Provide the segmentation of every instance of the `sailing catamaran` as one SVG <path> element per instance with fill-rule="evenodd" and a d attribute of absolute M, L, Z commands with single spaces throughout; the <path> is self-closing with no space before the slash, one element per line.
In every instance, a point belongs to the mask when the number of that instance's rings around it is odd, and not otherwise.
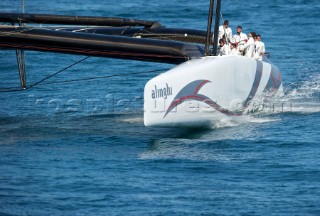
<path fill-rule="evenodd" d="M 18 65 L 21 83 L 21 87 L 27 89 L 23 54 L 22 50 L 29 50 L 55 52 L 93 56 L 168 63 L 178 65 L 170 70 L 161 74 L 147 82 L 144 89 L 144 125 L 149 126 L 183 126 L 206 125 L 227 116 L 237 117 L 248 113 L 253 110 L 253 101 L 271 98 L 283 93 L 280 71 L 265 57 L 261 60 L 240 56 L 218 56 L 218 34 L 221 0 L 211 0 L 208 19 L 208 31 L 189 29 L 166 28 L 158 22 L 123 18 L 103 17 L 88 17 L 34 14 L 0 13 L 0 22 L 13 23 L 19 23 L 19 26 L 1 26 L 0 31 L 0 48 L 17 50 Z M 27 27 L 22 24 L 27 22 L 46 24 L 61 24 L 63 27 L 56 27 L 48 26 L 44 28 Z M 215 20 L 214 35 L 211 34 L 211 24 L 215 12 Z"/>

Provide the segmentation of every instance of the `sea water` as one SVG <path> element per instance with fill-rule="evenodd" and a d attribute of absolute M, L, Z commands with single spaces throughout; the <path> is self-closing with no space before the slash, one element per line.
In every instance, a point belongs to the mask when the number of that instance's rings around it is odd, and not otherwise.
<path fill-rule="evenodd" d="M 284 0 L 240 1 L 224 0 L 222 4 L 222 19 L 227 19 L 234 33 L 237 25 L 242 25 L 245 33 L 254 31 L 260 34 L 273 63 L 281 70 L 285 96 L 281 100 L 264 106 L 260 113 L 233 119 L 226 118 L 212 124 L 212 128 L 151 128 L 143 126 L 143 89 L 146 82 L 153 77 L 173 67 L 172 65 L 92 57 L 28 90 L 12 92 L 3 92 L 20 86 L 14 50 L 0 50 L 0 162 L 0 215 L 320 215 L 320 123 L 320 103 L 319 18 L 320 4 L 318 0 L 303 0 L 288 1 Z M 109 1 L 87 0 L 59 0 L 53 1 L 25 0 L 25 13 L 123 17 L 158 21 L 168 27 L 179 27 L 206 30 L 209 1 L 161 0 L 127 0 Z M 28 86 L 86 57 L 25 51 Z M 21 1 L 1 0 L 0 7 L 2 12 L 21 12 Z M 98 79 L 86 80 L 94 77 L 105 77 Z"/>

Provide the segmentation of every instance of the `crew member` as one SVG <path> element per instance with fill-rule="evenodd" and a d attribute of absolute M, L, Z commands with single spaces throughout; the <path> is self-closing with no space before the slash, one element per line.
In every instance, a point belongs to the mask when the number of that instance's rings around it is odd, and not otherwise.
<path fill-rule="evenodd" d="M 219 39 L 222 39 L 223 37 L 224 34 L 225 36 L 228 44 L 232 39 L 232 31 L 228 24 L 228 20 L 225 20 L 223 25 L 219 26 Z"/>
<path fill-rule="evenodd" d="M 265 52 L 265 44 L 261 41 L 261 37 L 258 33 L 255 43 L 254 57 L 257 59 L 262 60 L 263 56 Z"/>
<path fill-rule="evenodd" d="M 248 57 L 253 57 L 254 49 L 254 38 L 256 37 L 256 33 L 255 32 L 251 32 L 248 34 L 249 38 L 245 45 L 239 50 L 242 51 L 243 51 L 245 56 Z"/>
<path fill-rule="evenodd" d="M 226 55 L 228 55 L 230 51 L 230 49 L 228 45 L 227 45 L 223 39 L 220 39 L 219 42 L 219 56 Z"/>
<path fill-rule="evenodd" d="M 228 54 L 231 55 L 240 55 L 240 53 L 237 47 L 237 44 L 235 43 L 230 43 L 230 50 Z"/>
<path fill-rule="evenodd" d="M 239 25 L 236 30 L 237 30 L 236 34 L 233 37 L 233 42 L 238 44 L 238 50 L 241 49 L 242 49 L 242 48 L 248 39 L 247 35 L 246 34 L 242 32 L 242 26 Z"/>

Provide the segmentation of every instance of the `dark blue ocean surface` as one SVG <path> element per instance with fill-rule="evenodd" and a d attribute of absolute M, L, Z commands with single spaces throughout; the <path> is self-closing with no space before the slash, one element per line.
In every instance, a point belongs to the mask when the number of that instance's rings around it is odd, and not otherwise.
<path fill-rule="evenodd" d="M 261 34 L 273 63 L 279 67 L 282 73 L 285 95 L 281 102 L 267 106 L 261 114 L 234 119 L 226 119 L 213 123 L 212 128 L 149 128 L 143 126 L 143 89 L 146 82 L 156 75 L 169 69 L 172 65 L 91 57 L 41 84 L 25 91 L 3 92 L 3 88 L 20 86 L 14 51 L 0 49 L 0 160 L 0 215 L 320 215 L 320 79 L 319 40 L 320 2 L 316 0 L 285 0 L 239 1 L 223 0 L 222 17 L 228 20 L 234 32 L 237 25 L 242 25 L 244 32 L 256 31 Z M 151 20 L 157 20 L 168 27 L 206 29 L 209 1 L 177 1 L 127 0 L 109 1 L 87 0 L 59 0 L 53 1 L 25 0 L 25 12 L 32 13 L 124 17 Z M 32 84 L 86 57 L 26 51 L 27 83 Z M 21 0 L 0 0 L 0 9 L 5 12 L 21 12 Z M 106 78 L 69 82 L 63 81 L 110 75 Z M 142 74 L 120 76 L 111 76 L 117 74 L 138 73 Z"/>

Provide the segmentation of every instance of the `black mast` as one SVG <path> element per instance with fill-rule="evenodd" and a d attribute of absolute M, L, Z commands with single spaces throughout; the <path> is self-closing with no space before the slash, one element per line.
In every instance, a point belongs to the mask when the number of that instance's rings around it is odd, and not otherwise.
<path fill-rule="evenodd" d="M 213 55 L 216 56 L 217 56 L 218 40 L 219 25 L 221 9 L 221 0 L 217 0 L 216 12 L 215 17 L 214 36 L 213 49 Z"/>
<path fill-rule="evenodd" d="M 207 32 L 206 39 L 205 50 L 205 54 L 206 56 L 210 55 L 210 49 L 211 33 L 212 20 L 213 14 L 214 0 L 210 0 L 210 3 L 208 17 Z"/>

